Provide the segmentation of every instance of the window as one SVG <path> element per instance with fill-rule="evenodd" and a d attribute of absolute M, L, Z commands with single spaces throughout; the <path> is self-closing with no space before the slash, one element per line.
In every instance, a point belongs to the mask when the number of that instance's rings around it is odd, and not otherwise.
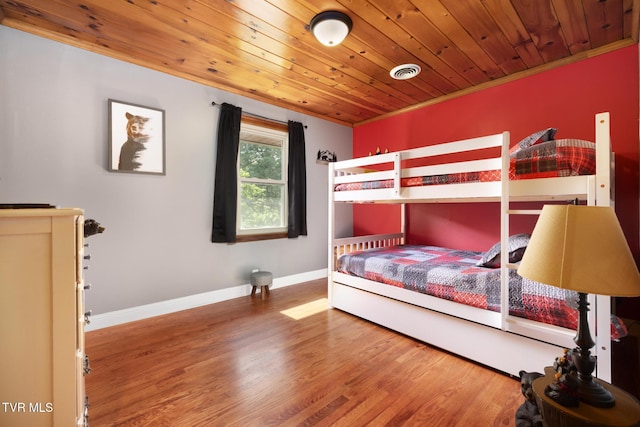
<path fill-rule="evenodd" d="M 255 238 L 270 238 L 287 236 L 287 154 L 288 134 L 286 125 L 280 125 L 253 119 L 243 117 L 240 132 L 238 159 L 238 202 L 236 232 L 239 239 L 244 240 L 253 240 L 245 236 Z"/>

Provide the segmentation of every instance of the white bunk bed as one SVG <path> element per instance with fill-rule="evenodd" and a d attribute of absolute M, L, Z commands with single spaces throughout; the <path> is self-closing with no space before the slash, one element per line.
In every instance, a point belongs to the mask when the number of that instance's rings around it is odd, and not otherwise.
<path fill-rule="evenodd" d="M 596 173 L 591 175 L 515 180 L 509 180 L 509 132 L 490 136 L 331 163 L 329 167 L 329 201 L 328 298 L 331 306 L 485 365 L 515 376 L 520 370 L 541 372 L 562 354 L 562 348 L 573 348 L 574 330 L 549 325 L 513 316 L 503 309 L 499 312 L 489 311 L 419 293 L 399 287 L 390 286 L 336 271 L 336 260 L 341 254 L 373 248 L 386 247 L 404 243 L 404 203 L 500 202 L 501 242 L 503 248 L 508 247 L 510 214 L 536 214 L 540 212 L 511 209 L 511 201 L 564 201 L 578 199 L 590 205 L 610 205 L 612 198 L 611 150 L 608 113 L 600 113 L 595 116 Z M 388 203 L 403 204 L 398 233 L 335 239 L 334 208 L 335 203 Z M 611 305 L 609 297 L 590 295 L 589 324 L 596 346 L 591 350 L 598 358 L 597 377 L 611 382 Z M 410 177 L 496 169 L 500 171 L 500 181 L 403 187 L 400 180 Z M 492 149 L 501 154 L 497 157 L 427 166 L 405 167 L 409 159 L 422 159 L 443 154 Z M 338 184 L 363 182 L 374 180 L 394 180 L 391 188 L 343 191 L 334 191 Z M 501 251 L 501 307 L 508 307 L 508 269 L 516 269 L 517 265 L 509 264 L 507 251 Z"/>

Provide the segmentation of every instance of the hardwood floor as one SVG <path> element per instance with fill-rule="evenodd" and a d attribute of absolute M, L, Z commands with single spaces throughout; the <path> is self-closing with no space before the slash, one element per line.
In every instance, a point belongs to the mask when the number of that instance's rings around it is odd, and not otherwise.
<path fill-rule="evenodd" d="M 328 309 L 321 299 L 326 297 L 326 279 L 273 290 L 267 299 L 246 297 L 87 333 L 86 342 L 93 372 L 85 378 L 90 403 L 89 420 L 91 426 L 218 426 L 319 425 L 360 426 L 364 425 L 475 426 L 515 426 L 515 410 L 524 402 L 517 380 L 470 362 L 337 310 Z"/>

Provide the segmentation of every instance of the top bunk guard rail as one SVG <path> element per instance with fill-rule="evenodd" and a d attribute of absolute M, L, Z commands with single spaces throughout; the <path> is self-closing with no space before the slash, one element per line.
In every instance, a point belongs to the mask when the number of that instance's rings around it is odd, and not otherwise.
<path fill-rule="evenodd" d="M 330 163 L 330 191 L 334 202 L 361 203 L 427 203 L 444 201 L 451 202 L 497 202 L 505 197 L 505 184 L 509 187 L 507 194 L 509 201 L 559 201 L 579 199 L 589 204 L 608 205 L 613 198 L 612 175 L 612 159 L 609 129 L 609 113 L 599 113 L 595 115 L 596 175 L 587 175 L 509 180 L 510 154 L 510 137 L 509 132 L 441 144 Z M 500 172 L 502 180 L 498 181 L 435 184 L 422 186 L 402 187 L 402 179 L 429 176 L 486 171 L 495 170 Z M 453 161 L 448 163 L 434 161 L 428 166 L 407 167 L 407 161 L 419 162 L 421 158 L 426 162 L 433 157 L 474 151 L 473 156 L 480 160 Z M 352 184 L 384 180 L 392 181 L 393 185 L 380 186 L 375 188 L 335 191 L 335 186 L 341 184 Z M 492 157 L 482 150 L 501 147 L 500 157 Z"/>
<path fill-rule="evenodd" d="M 423 176 L 496 170 L 500 171 L 504 162 L 502 157 L 490 157 L 480 151 L 493 148 L 501 148 L 501 153 L 509 153 L 509 132 L 498 134 L 389 153 L 353 159 L 332 163 L 330 176 L 332 180 L 331 187 L 338 184 L 347 184 L 371 181 L 393 180 L 393 186 L 388 188 L 352 191 L 334 192 L 334 201 L 391 201 L 406 198 L 414 200 L 416 192 L 427 194 L 426 199 L 441 198 L 439 194 L 428 195 L 426 190 L 418 188 L 403 188 L 400 181 L 404 178 L 411 178 Z M 456 161 L 425 166 L 403 167 L 404 161 L 426 159 L 457 153 L 478 152 L 479 160 Z M 460 184 L 447 184 L 448 191 L 460 197 L 478 197 L 477 186 L 472 189 L 465 183 Z M 485 194 L 490 193 L 495 199 L 500 199 L 500 183 L 487 182 L 479 184 L 486 186 Z M 438 186 L 430 185 L 430 189 Z"/>

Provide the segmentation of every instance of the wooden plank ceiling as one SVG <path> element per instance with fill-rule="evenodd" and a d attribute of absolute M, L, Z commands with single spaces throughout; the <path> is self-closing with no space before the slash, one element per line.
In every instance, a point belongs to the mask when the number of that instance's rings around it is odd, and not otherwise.
<path fill-rule="evenodd" d="M 282 107 L 350 126 L 356 125 L 480 89 L 508 80 L 637 43 L 640 0 L 227 0 L 0 0 L 0 23 L 7 26 Z M 310 33 L 308 24 L 314 15 L 327 9 L 346 12 L 353 20 L 353 30 L 340 46 L 324 47 Z M 393 80 L 388 73 L 394 66 L 408 63 L 418 64 L 423 72 L 409 80 Z"/>

